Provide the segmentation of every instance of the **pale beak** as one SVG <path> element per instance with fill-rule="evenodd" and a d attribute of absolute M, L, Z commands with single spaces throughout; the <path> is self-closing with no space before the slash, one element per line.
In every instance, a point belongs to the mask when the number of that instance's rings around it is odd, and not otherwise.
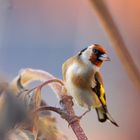
<path fill-rule="evenodd" d="M 111 60 L 108 56 L 107 54 L 104 54 L 100 55 L 98 59 L 104 61 L 110 61 Z"/>

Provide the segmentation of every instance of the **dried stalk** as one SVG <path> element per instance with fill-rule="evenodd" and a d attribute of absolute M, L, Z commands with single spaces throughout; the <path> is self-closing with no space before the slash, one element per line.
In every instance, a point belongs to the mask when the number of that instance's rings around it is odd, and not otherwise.
<path fill-rule="evenodd" d="M 46 110 L 54 111 L 55 112 L 61 115 L 63 119 L 64 118 L 66 120 L 71 127 L 75 134 L 78 140 L 88 140 L 88 139 L 85 134 L 81 126 L 80 125 L 78 117 L 76 116 L 74 111 L 73 108 L 73 104 L 72 97 L 67 95 L 67 93 L 65 93 L 64 91 L 60 93 L 59 96 L 60 100 L 60 104 L 62 108 L 63 109 L 49 106 L 42 107 L 37 109 L 35 112 Z M 63 82 L 56 79 L 52 80 L 54 79 L 50 80 L 49 80 L 45 82 L 37 88 L 39 89 L 37 90 L 41 90 L 41 88 L 42 88 L 48 84 L 52 82 L 57 82 L 62 84 L 60 85 L 64 85 L 61 83 Z"/>
<path fill-rule="evenodd" d="M 80 125 L 78 118 L 77 120 L 75 120 L 72 124 L 71 121 L 73 118 L 74 116 L 75 118 L 75 113 L 73 109 L 73 106 L 72 97 L 67 95 L 63 95 L 65 96 L 62 96 L 61 101 L 61 105 L 68 115 L 69 117 L 66 119 L 70 125 L 74 132 L 77 137 L 78 140 L 88 140 L 88 139 L 85 134 L 81 126 Z"/>
<path fill-rule="evenodd" d="M 36 110 L 35 113 L 46 110 L 52 111 L 58 113 L 63 118 L 66 120 L 73 130 L 75 134 L 76 135 L 78 140 L 88 140 L 88 139 L 85 134 L 83 130 L 80 125 L 79 120 L 78 118 L 77 120 L 76 117 L 77 118 L 74 111 L 72 105 L 73 107 L 72 97 L 67 95 L 65 95 L 62 97 L 61 104 L 62 108 L 63 109 L 59 108 L 48 106 L 41 107 Z M 74 118 L 76 119 L 75 120 L 73 121 L 72 121 Z"/>
<path fill-rule="evenodd" d="M 108 35 L 113 47 L 114 48 L 122 63 L 125 68 L 127 73 L 129 77 L 132 81 L 135 87 L 140 91 L 140 75 L 139 71 L 134 62 L 127 48 L 126 44 L 125 44 L 123 39 L 114 21 L 106 5 L 104 0 L 90 0 L 102 24 Z"/>

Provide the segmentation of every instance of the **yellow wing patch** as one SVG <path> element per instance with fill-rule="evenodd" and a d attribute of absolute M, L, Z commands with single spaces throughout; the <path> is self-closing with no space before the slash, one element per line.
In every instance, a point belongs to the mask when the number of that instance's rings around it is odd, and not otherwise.
<path fill-rule="evenodd" d="M 103 104 L 106 105 L 105 95 L 104 97 L 105 94 L 105 91 L 103 86 L 102 85 L 101 83 L 100 88 L 100 99 Z"/>

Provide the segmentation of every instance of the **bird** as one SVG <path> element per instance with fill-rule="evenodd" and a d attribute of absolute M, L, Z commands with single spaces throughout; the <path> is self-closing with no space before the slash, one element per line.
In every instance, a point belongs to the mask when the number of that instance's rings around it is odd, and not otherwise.
<path fill-rule="evenodd" d="M 104 85 L 101 73 L 100 74 L 100 69 L 102 65 L 105 61 L 110 61 L 110 59 L 105 48 L 102 45 L 98 44 L 93 44 L 85 48 L 75 55 L 71 57 L 64 62 L 62 66 L 62 74 L 65 88 L 68 94 L 70 94 L 74 99 L 76 103 L 80 106 L 88 109 L 87 111 L 88 113 L 91 109 L 95 109 L 97 113 L 97 115 L 99 122 L 104 122 L 109 121 L 113 124 L 118 127 L 119 126 L 110 114 L 107 107 L 107 103 L 106 98 Z"/>

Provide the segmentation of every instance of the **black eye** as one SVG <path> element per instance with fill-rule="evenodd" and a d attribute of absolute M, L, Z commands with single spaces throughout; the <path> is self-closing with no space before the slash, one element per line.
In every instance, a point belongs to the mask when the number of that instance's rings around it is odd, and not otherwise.
<path fill-rule="evenodd" d="M 97 55 L 98 53 L 99 55 L 99 51 L 96 49 L 91 50 L 93 51 L 93 53 Z"/>

